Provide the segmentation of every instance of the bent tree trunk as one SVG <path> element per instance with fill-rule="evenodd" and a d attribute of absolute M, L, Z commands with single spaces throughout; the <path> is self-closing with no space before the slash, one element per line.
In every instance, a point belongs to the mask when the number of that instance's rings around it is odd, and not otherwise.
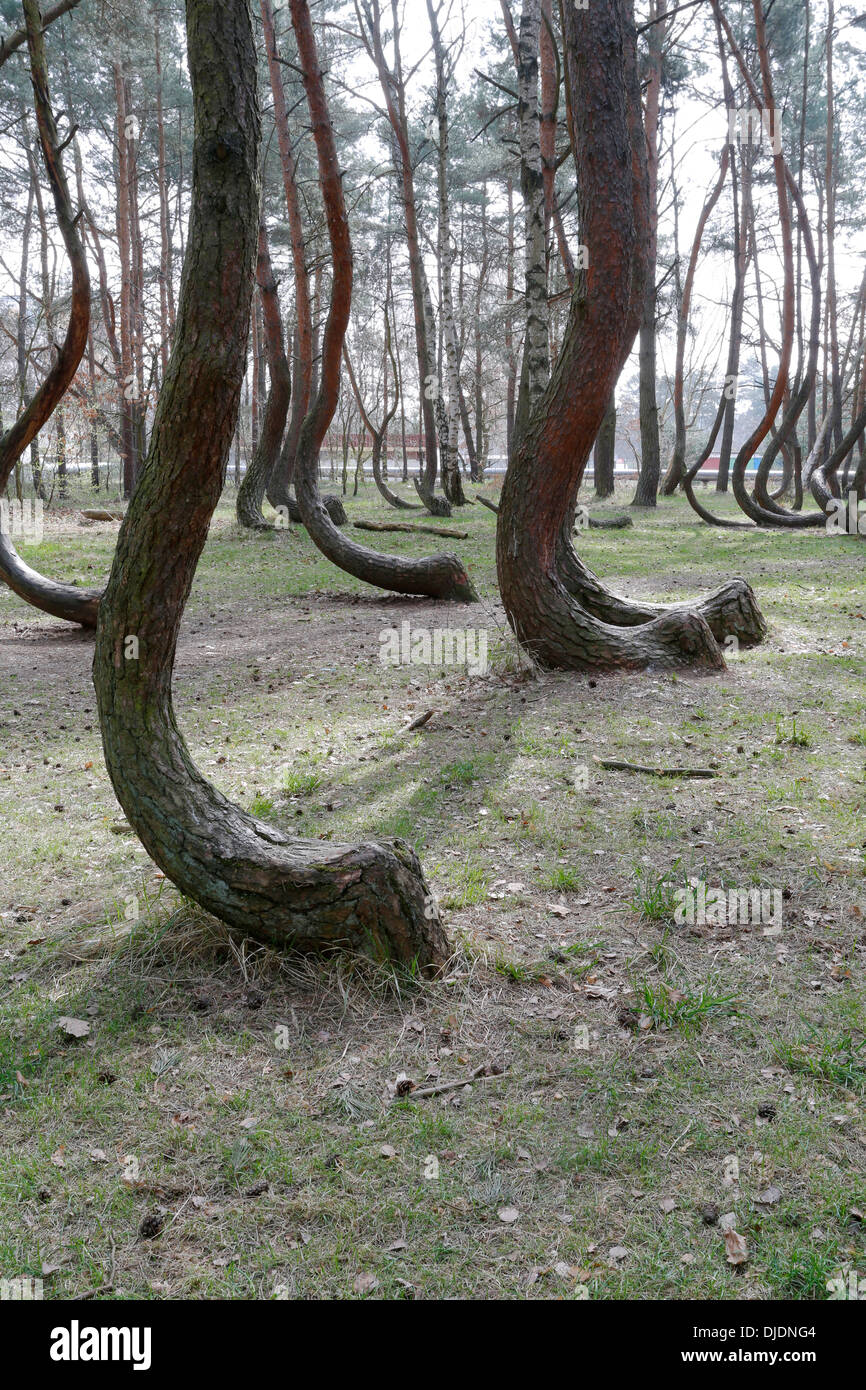
<path fill-rule="evenodd" d="M 471 602 L 477 597 L 462 562 L 455 556 L 443 555 L 412 561 L 371 551 L 341 534 L 332 523 L 320 497 L 317 482 L 319 452 L 339 400 L 341 363 L 350 313 L 353 279 L 353 256 L 336 146 L 314 38 L 307 14 L 305 23 L 294 22 L 319 163 L 319 175 L 326 212 L 333 265 L 331 299 L 324 335 L 319 391 L 302 427 L 295 467 L 295 489 L 304 524 L 317 547 L 338 567 L 373 585 L 394 591 Z M 290 0 L 294 20 L 300 0 Z"/>
<path fill-rule="evenodd" d="M 566 76 L 573 114 L 583 244 L 589 247 L 588 267 L 577 277 L 565 338 L 551 383 L 533 416 L 506 475 L 497 530 L 497 564 L 504 609 L 517 636 L 542 664 L 570 669 L 600 669 L 691 666 L 712 670 L 724 669 L 722 652 L 704 616 L 692 609 L 674 608 L 638 625 L 604 622 L 571 595 L 559 566 L 564 523 L 571 518 L 579 484 L 614 385 L 634 339 L 643 306 L 648 268 L 648 190 L 632 0 L 596 0 L 586 11 L 563 6 Z"/>
<path fill-rule="evenodd" d="M 90 320 L 90 282 L 85 252 L 70 197 L 49 91 L 43 32 L 43 19 L 37 0 L 24 0 L 25 28 L 39 138 L 59 226 L 72 271 L 71 309 L 64 341 L 42 383 L 16 422 L 0 438 L 0 494 L 4 491 L 15 466 L 62 399 L 73 380 L 87 345 Z M 0 577 L 20 597 L 50 615 L 91 627 L 95 625 L 100 592 L 53 582 L 30 568 L 17 554 L 10 536 L 0 529 Z"/>
<path fill-rule="evenodd" d="M 187 39 L 195 118 L 193 199 L 175 342 L 157 408 L 146 467 L 124 522 L 99 618 L 94 671 L 106 762 L 118 799 L 148 852 L 180 890 L 236 929 L 272 944 L 316 950 L 344 945 L 428 969 L 443 958 L 447 947 L 439 918 L 414 854 L 403 843 L 342 845 L 296 839 L 252 818 L 228 801 L 196 770 L 176 723 L 171 696 L 172 670 L 181 618 L 216 503 L 236 422 L 246 355 L 258 225 L 257 153 L 261 130 L 256 95 L 256 59 L 249 0 L 187 0 Z M 293 18 L 308 17 L 303 0 L 292 0 Z"/>
<path fill-rule="evenodd" d="M 564 587 L 577 599 L 590 615 L 609 625 L 627 627 L 636 627 L 651 622 L 665 614 L 695 612 L 705 619 L 718 644 L 723 647 L 733 636 L 741 647 L 756 646 L 763 640 L 767 629 L 751 588 L 745 580 L 733 579 L 703 600 L 667 606 L 627 600 L 608 591 L 598 578 L 578 557 L 571 541 L 572 527 L 566 526 L 561 537 L 558 555 L 558 572 Z"/>
<path fill-rule="evenodd" d="M 276 462 L 286 422 L 291 394 L 291 378 L 285 346 L 277 287 L 269 254 L 266 226 L 262 219 L 259 229 L 256 276 L 262 304 L 265 338 L 265 347 L 270 379 L 269 391 L 260 435 L 256 449 L 238 493 L 236 508 L 237 519 L 241 525 L 255 530 L 274 529 L 273 525 L 265 520 L 262 510 L 266 487 Z"/>

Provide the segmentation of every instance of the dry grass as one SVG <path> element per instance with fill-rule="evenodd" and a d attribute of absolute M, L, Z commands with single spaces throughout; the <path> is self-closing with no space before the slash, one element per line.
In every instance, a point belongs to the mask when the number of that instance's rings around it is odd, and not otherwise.
<path fill-rule="evenodd" d="M 8 1277 L 55 1267 L 45 1291 L 58 1299 L 110 1284 L 114 1297 L 362 1297 L 821 1298 L 837 1269 L 866 1268 L 864 1166 L 864 676 L 863 549 L 855 540 L 708 533 L 674 502 L 625 533 L 592 532 L 581 545 L 618 590 L 660 599 L 704 590 L 734 571 L 751 578 L 772 626 L 769 641 L 712 682 L 647 675 L 591 680 L 523 671 L 495 600 L 491 515 L 473 508 L 465 544 L 484 602 L 468 610 L 373 595 L 329 568 L 302 536 L 241 538 L 222 512 L 203 558 L 184 628 L 175 689 L 180 719 L 197 761 L 227 794 L 308 835 L 402 834 L 415 842 L 445 910 L 456 954 L 444 979 L 425 985 L 352 959 L 302 960 L 235 938 L 166 885 L 121 821 L 103 767 L 89 684 L 90 641 L 0 596 L 2 879 L 0 883 L 0 1273 Z M 405 619 L 417 626 L 489 626 L 495 658 L 490 677 L 379 666 L 379 633 Z M 711 885 L 784 891 L 783 932 L 674 923 L 673 895 L 690 875 Z M 51 533 L 35 562 L 88 583 L 110 560 L 112 527 L 77 533 L 74 523 Z M 720 766 L 717 781 L 679 783 L 599 771 L 592 756 Z M 394 1095 L 401 1072 L 419 1085 L 503 1068 L 468 1089 L 424 1099 Z M 734 1215 L 751 1258 L 734 1270 L 709 1208 Z M 66 1014 L 89 1021 L 90 1036 L 75 1042 L 56 1028 Z M 438 712 L 422 732 L 397 738 L 404 722 L 430 707 Z M 393 549 L 420 554 L 419 537 L 393 537 Z M 163 1222 L 156 1238 L 139 1233 L 146 1216 Z"/>

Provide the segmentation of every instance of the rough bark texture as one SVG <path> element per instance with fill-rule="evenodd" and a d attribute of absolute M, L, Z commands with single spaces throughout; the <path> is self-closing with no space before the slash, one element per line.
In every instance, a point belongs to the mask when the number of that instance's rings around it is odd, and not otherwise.
<path fill-rule="evenodd" d="M 182 891 L 236 929 L 270 943 L 320 951 L 340 945 L 429 968 L 442 959 L 447 946 L 436 910 L 413 853 L 402 843 L 347 846 L 296 839 L 241 812 L 199 775 L 177 727 L 171 701 L 171 678 L 179 626 L 197 564 L 222 487 L 244 372 L 258 228 L 257 161 L 260 127 L 256 95 L 256 59 L 249 0 L 187 0 L 187 41 L 195 114 L 193 200 L 175 343 L 157 409 L 147 464 L 121 530 L 112 572 L 100 612 L 94 671 L 107 767 L 120 803 L 151 856 Z M 292 15 L 310 22 L 305 2 L 292 0 Z M 137 654 L 130 655 L 130 637 L 137 638 Z"/>
<path fill-rule="evenodd" d="M 613 388 L 634 339 L 645 298 L 648 263 L 648 188 L 636 58 L 636 41 L 631 0 L 595 0 L 586 12 L 563 6 L 566 78 L 570 95 L 583 241 L 589 248 L 589 267 L 577 277 L 563 346 L 548 389 L 533 416 L 505 477 L 497 533 L 497 564 L 504 607 L 517 636 L 542 664 L 577 669 L 598 669 L 691 666 L 713 671 L 725 668 L 721 650 L 705 618 L 694 609 L 672 609 L 637 626 L 604 622 L 571 596 L 561 573 L 563 537 L 587 460 Z"/>

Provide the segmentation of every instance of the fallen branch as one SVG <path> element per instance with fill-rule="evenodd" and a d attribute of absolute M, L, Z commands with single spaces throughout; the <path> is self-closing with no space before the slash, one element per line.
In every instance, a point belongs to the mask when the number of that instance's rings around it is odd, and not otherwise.
<path fill-rule="evenodd" d="M 608 517 L 597 517 L 584 513 L 589 529 L 626 529 L 633 526 L 633 519 L 626 514 L 619 514 Z M 476 500 L 498 516 L 499 510 L 498 505 L 481 495 L 477 495 Z"/>
<path fill-rule="evenodd" d="M 423 713 L 411 721 L 401 732 L 408 733 L 419 729 L 428 723 L 428 722 L 436 712 L 435 710 L 430 710 Z"/>
<path fill-rule="evenodd" d="M 401 1095 L 396 1095 L 393 1099 L 419 1099 L 428 1098 L 458 1090 L 482 1080 L 500 1079 L 509 1073 L 505 1071 L 494 1072 L 482 1067 L 477 1069 L 467 1078 L 414 1089 Z"/>
<path fill-rule="evenodd" d="M 469 532 L 423 524 L 395 523 L 387 523 L 361 520 L 352 523 L 356 529 L 378 532 L 422 532 L 452 538 L 468 539 Z"/>
<path fill-rule="evenodd" d="M 639 765 L 624 761 L 603 759 L 593 756 L 593 761 L 608 770 L 624 771 L 662 777 L 676 777 L 700 779 L 708 779 L 715 778 L 720 775 L 718 771 L 708 768 L 662 768 Z"/>
<path fill-rule="evenodd" d="M 589 516 L 588 521 L 590 529 L 626 529 L 633 526 L 633 521 L 631 517 L 625 514 L 619 514 L 609 517 L 599 517 Z"/>

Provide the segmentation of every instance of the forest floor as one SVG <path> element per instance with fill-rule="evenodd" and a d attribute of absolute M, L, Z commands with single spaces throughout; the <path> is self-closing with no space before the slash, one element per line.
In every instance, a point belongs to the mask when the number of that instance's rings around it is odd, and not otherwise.
<path fill-rule="evenodd" d="M 373 537 L 384 548 L 415 556 L 443 546 L 467 558 L 483 602 L 463 608 L 376 594 L 329 566 L 302 532 L 241 535 L 228 497 L 216 516 L 183 624 L 174 689 L 178 719 L 196 761 L 228 797 L 293 832 L 335 840 L 400 835 L 414 842 L 443 909 L 455 956 L 444 979 L 424 985 L 346 958 L 314 963 L 233 939 L 165 882 L 124 822 L 104 769 L 90 677 L 92 640 L 0 594 L 0 1276 L 42 1276 L 48 1298 L 355 1298 L 826 1299 L 828 1281 L 858 1272 L 866 1297 L 866 1021 L 864 1017 L 866 782 L 866 547 L 821 533 L 742 533 L 705 529 L 679 499 L 634 515 L 634 529 L 581 535 L 580 553 L 620 593 L 661 601 L 702 594 L 735 573 L 751 580 L 770 626 L 769 639 L 711 680 L 662 673 L 591 678 L 523 670 L 495 594 L 494 516 L 475 505 L 449 523 L 471 535 L 452 544 L 416 534 Z M 447 626 L 488 631 L 490 671 L 381 665 L 382 634 L 407 622 L 416 631 Z M 117 525 L 82 526 L 70 510 L 24 556 L 47 573 L 91 585 L 108 572 Z M 777 891 L 771 918 L 745 925 L 676 922 L 677 895 L 690 877 L 709 886 Z M 604 770 L 594 758 L 718 771 L 711 781 Z M 472 1087 L 419 1098 L 398 1091 L 473 1077 Z M 348 513 L 387 519 L 368 487 Z M 87 1034 L 71 1037 L 60 1018 L 84 1021 Z M 429 709 L 436 713 L 417 733 L 404 725 Z"/>

